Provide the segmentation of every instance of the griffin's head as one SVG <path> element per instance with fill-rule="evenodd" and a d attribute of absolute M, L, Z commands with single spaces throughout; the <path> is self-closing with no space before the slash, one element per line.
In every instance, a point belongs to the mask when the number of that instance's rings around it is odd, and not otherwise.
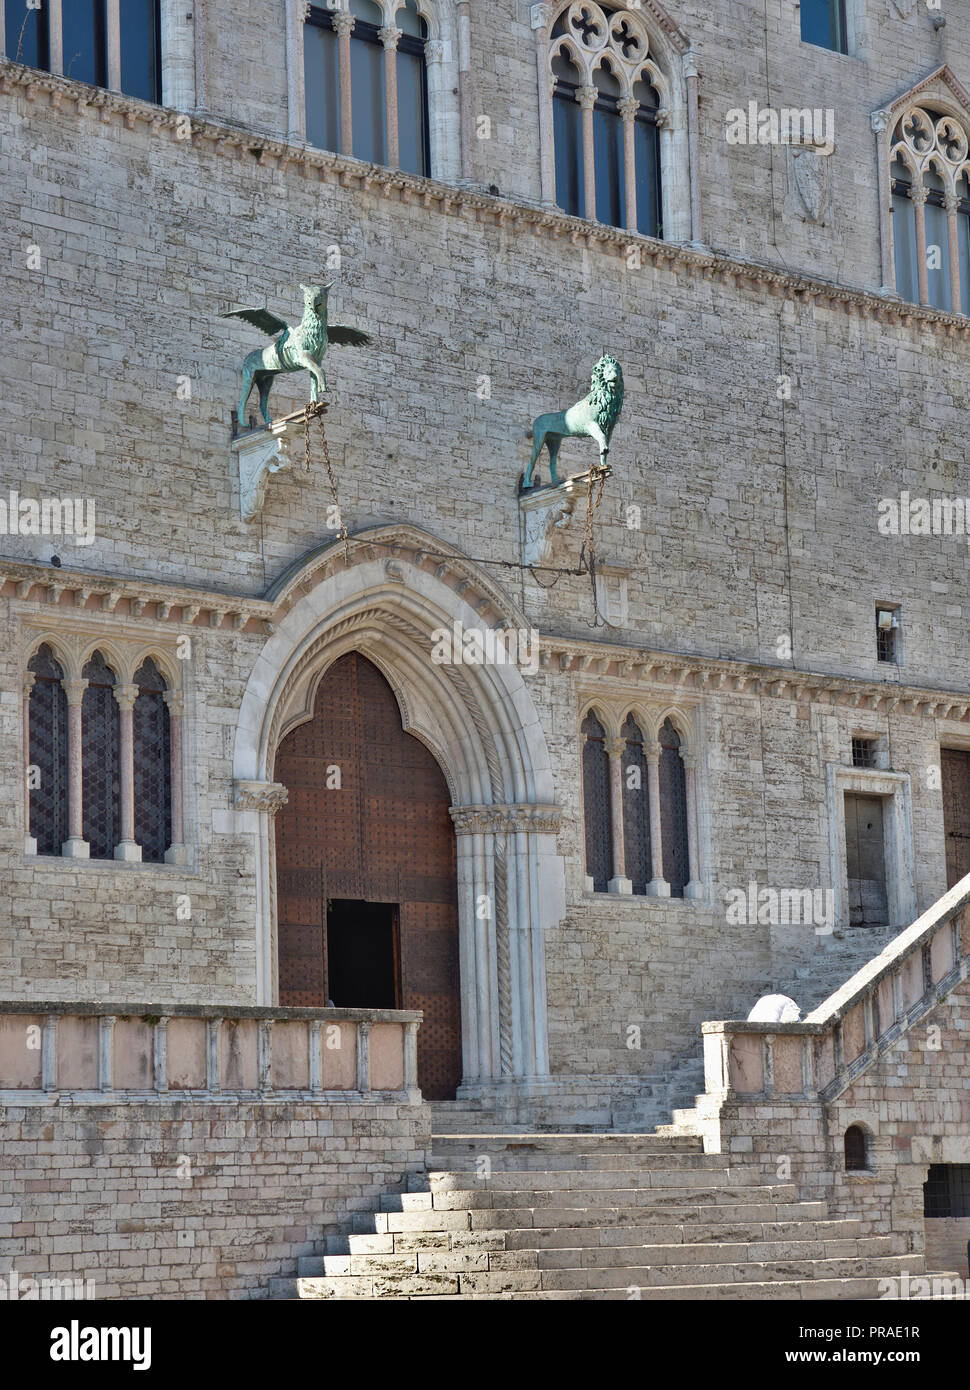
<path fill-rule="evenodd" d="M 319 315 L 326 311 L 328 294 L 334 282 L 328 282 L 324 284 L 308 286 L 301 285 L 304 297 L 305 307 L 310 308 Z"/>

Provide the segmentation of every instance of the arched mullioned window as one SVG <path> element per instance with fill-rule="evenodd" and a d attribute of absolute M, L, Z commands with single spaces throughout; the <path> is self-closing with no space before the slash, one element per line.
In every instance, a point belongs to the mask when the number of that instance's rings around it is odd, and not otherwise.
<path fill-rule="evenodd" d="M 6 58 L 41 70 L 57 72 L 78 81 L 122 92 L 158 104 L 162 99 L 161 68 L 161 0 L 121 0 L 116 9 L 104 0 L 61 0 L 59 33 L 51 29 L 56 20 L 48 0 L 28 4 L 26 0 L 5 0 L 3 46 Z M 117 34 L 111 31 L 117 22 Z"/>
<path fill-rule="evenodd" d="M 304 80 L 307 140 L 315 146 L 426 177 L 431 173 L 430 132 L 426 58 L 428 27 L 414 0 L 349 0 L 349 10 L 333 10 L 310 4 L 304 27 Z"/>
<path fill-rule="evenodd" d="M 641 19 L 629 10 L 585 0 L 575 0 L 559 13 L 550 35 L 557 203 L 567 212 L 656 237 L 663 235 L 659 129 L 664 116 L 662 74 L 650 55 L 649 37 Z"/>
<path fill-rule="evenodd" d="M 657 714 L 653 719 L 607 705 L 586 714 L 581 727 L 584 738 L 582 763 L 586 840 L 586 873 L 593 890 L 665 897 L 700 897 L 701 887 L 697 865 L 696 792 L 694 762 L 672 718 Z"/>
<path fill-rule="evenodd" d="M 154 662 L 148 657 L 133 676 L 137 692 L 133 707 L 134 838 L 142 850 L 142 860 L 162 863 L 172 838 L 171 789 L 171 749 L 169 712 L 164 699 L 167 683 Z"/>
<path fill-rule="evenodd" d="M 115 695 L 116 677 L 100 651 L 96 651 L 82 669 L 82 677 L 89 682 L 83 693 L 81 712 L 82 816 L 83 838 L 90 845 L 90 858 L 111 859 L 120 840 L 120 711 Z"/>
<path fill-rule="evenodd" d="M 583 720 L 582 731 L 584 742 L 582 754 L 584 815 L 586 847 L 586 874 L 593 879 L 594 891 L 606 891 L 612 875 L 613 857 L 613 832 L 611 814 L 610 779 L 609 761 L 605 745 L 605 729 L 592 711 Z"/>
<path fill-rule="evenodd" d="M 31 779 L 29 786 L 29 833 L 36 841 L 37 853 L 47 855 L 59 855 L 68 835 L 67 781 L 68 777 L 68 721 L 66 696 L 62 683 L 64 672 L 49 645 L 43 644 L 27 664 L 34 678 L 29 693 L 29 759 Z"/>
<path fill-rule="evenodd" d="M 956 313 L 970 314 L 970 162 L 968 158 L 970 122 L 913 105 L 897 120 L 890 148 L 896 287 L 902 298 Z"/>
<path fill-rule="evenodd" d="M 667 717 L 660 729 L 658 739 L 660 745 L 659 782 L 661 809 L 661 829 L 663 849 L 663 877 L 670 887 L 671 896 L 682 897 L 690 877 L 689 866 L 686 783 L 685 770 L 681 755 L 681 739 L 671 720 Z"/>
<path fill-rule="evenodd" d="M 633 894 L 645 894 L 651 878 L 651 863 L 647 768 L 643 735 L 634 717 L 630 714 L 622 726 L 621 735 L 625 745 L 623 755 L 623 819 L 626 877 L 631 880 Z"/>

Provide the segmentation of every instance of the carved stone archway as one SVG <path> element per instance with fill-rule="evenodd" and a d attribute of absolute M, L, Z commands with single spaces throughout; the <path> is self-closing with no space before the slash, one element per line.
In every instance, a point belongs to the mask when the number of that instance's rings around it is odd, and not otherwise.
<path fill-rule="evenodd" d="M 448 780 L 458 844 L 459 925 L 462 991 L 463 1097 L 501 1085 L 522 1088 L 524 1095 L 549 1079 L 544 933 L 565 915 L 565 870 L 554 839 L 560 822 L 545 739 L 522 669 L 507 663 L 475 664 L 431 660 L 437 632 L 527 628 L 523 616 L 502 591 L 453 548 L 410 527 L 386 527 L 355 537 L 348 552 L 340 542 L 322 548 L 291 567 L 268 596 L 277 602 L 277 626 L 254 665 L 240 709 L 234 756 L 238 827 L 257 836 L 258 1002 L 276 1002 L 273 814 L 286 793 L 274 780 L 275 754 L 283 735 L 312 714 L 317 685 L 331 664 L 348 651 L 358 651 L 380 669 L 396 694 L 404 729 L 427 744 Z"/>

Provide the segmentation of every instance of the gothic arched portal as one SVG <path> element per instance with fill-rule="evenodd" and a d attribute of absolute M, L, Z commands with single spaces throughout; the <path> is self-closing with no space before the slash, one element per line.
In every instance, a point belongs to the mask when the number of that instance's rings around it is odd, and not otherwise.
<path fill-rule="evenodd" d="M 276 754 L 276 775 L 288 789 L 288 800 L 276 817 L 279 998 L 283 1006 L 324 1006 L 413 1009 L 425 1012 L 418 1038 L 418 1082 L 426 1099 L 453 1098 L 461 1076 L 458 904 L 455 832 L 449 812 L 451 797 L 443 773 L 423 742 L 404 731 L 395 694 L 377 667 L 355 651 L 334 661 L 318 684 L 312 718 L 285 735 Z"/>

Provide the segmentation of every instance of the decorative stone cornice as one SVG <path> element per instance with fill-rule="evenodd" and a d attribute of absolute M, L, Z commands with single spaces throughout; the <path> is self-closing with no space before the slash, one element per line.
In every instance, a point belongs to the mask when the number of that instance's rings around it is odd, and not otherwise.
<path fill-rule="evenodd" d="M 555 805 L 532 803 L 518 803 L 502 805 L 475 805 L 449 808 L 457 834 L 528 832 L 539 833 L 556 833 L 561 828 L 562 818 L 561 808 Z"/>
<path fill-rule="evenodd" d="M 234 785 L 234 806 L 236 810 L 265 812 L 273 816 L 288 800 L 288 792 L 286 787 L 278 783 L 255 781 L 237 781 Z"/>
<path fill-rule="evenodd" d="M 933 689 L 773 666 L 768 664 L 645 650 L 542 635 L 539 640 L 540 667 L 576 675 L 589 678 L 589 694 L 627 695 L 641 688 L 691 706 L 706 696 L 724 694 L 777 698 L 796 703 L 838 706 L 887 715 L 897 710 L 904 714 L 961 722 L 970 721 L 970 693 L 966 690 Z"/>
<path fill-rule="evenodd" d="M 762 300 L 766 294 L 904 327 L 918 324 L 949 336 L 970 337 L 970 318 L 929 307 L 901 302 L 884 293 L 846 285 L 774 266 L 678 243 L 665 242 L 550 209 L 447 184 L 217 122 L 211 118 L 158 107 L 125 95 L 96 90 L 71 80 L 0 60 L 0 94 L 18 89 L 30 103 L 44 97 L 50 106 L 59 107 L 65 98 L 79 105 L 98 104 L 105 120 L 115 117 L 133 129 L 140 121 L 156 135 L 184 144 L 185 121 L 190 118 L 192 147 L 239 159 L 257 157 L 261 167 L 282 172 L 292 166 L 300 175 L 417 205 L 484 225 L 489 224 L 601 251 L 629 262 L 629 247 L 637 246 L 643 268 L 662 268 L 747 290 Z M 652 0 L 643 0 L 645 10 L 664 13 Z M 937 69 L 914 93 L 943 71 Z M 955 78 L 946 78 L 953 90 Z M 690 46 L 681 38 L 684 52 Z"/>

